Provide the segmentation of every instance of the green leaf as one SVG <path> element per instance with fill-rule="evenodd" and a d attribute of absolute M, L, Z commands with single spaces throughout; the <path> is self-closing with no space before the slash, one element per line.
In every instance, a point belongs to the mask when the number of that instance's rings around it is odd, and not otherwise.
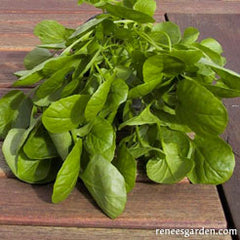
<path fill-rule="evenodd" d="M 23 147 L 23 150 L 27 157 L 31 160 L 51 159 L 58 156 L 56 149 L 49 135 L 45 128 L 41 124 L 35 128 L 30 134 L 28 138 Z"/>
<path fill-rule="evenodd" d="M 107 17 L 103 17 L 99 18 L 95 18 L 90 20 L 83 24 L 79 26 L 76 30 L 70 37 L 70 39 L 73 38 L 77 37 L 84 34 L 89 31 L 90 31 L 95 27 L 104 21 Z"/>
<path fill-rule="evenodd" d="M 43 20 L 43 21 L 37 24 L 34 30 L 34 34 L 39 37 L 39 38 L 43 44 L 50 44 L 61 43 L 65 41 L 72 33 L 72 30 L 67 29 L 56 21 L 54 20 Z"/>
<path fill-rule="evenodd" d="M 221 77 L 221 81 L 230 88 L 234 90 L 240 90 L 240 75 L 233 71 L 219 66 L 207 60 L 201 60 L 201 64 L 202 63 L 208 66 Z"/>
<path fill-rule="evenodd" d="M 172 44 L 175 44 L 180 42 L 181 38 L 181 32 L 179 26 L 172 22 L 162 22 L 153 26 L 152 31 L 153 32 L 162 32 L 166 33 L 169 37 L 171 41 Z M 162 38 L 162 43 L 168 45 L 168 42 L 166 38 Z"/>
<path fill-rule="evenodd" d="M 140 23 L 147 23 L 149 22 L 152 23 L 156 21 L 150 16 L 146 14 L 139 11 L 134 10 L 123 6 L 117 5 L 113 5 L 108 3 L 104 5 L 104 9 L 108 12 L 114 16 L 121 18 L 123 18 L 133 20 Z"/>
<path fill-rule="evenodd" d="M 144 82 L 149 82 L 157 79 L 162 78 L 161 74 L 164 74 L 168 76 L 175 76 L 181 73 L 185 70 L 185 66 L 184 62 L 177 58 L 172 56 L 166 55 L 156 55 L 151 57 L 146 60 L 143 66 L 143 74 Z"/>
<path fill-rule="evenodd" d="M 93 120 L 102 109 L 103 108 L 108 96 L 113 79 L 114 78 L 108 78 L 104 83 L 100 85 L 96 92 L 93 94 L 87 104 L 85 111 L 85 117 L 87 121 L 89 121 Z"/>
<path fill-rule="evenodd" d="M 53 74 L 53 75 L 40 85 L 36 92 L 37 97 L 42 98 L 43 98 L 49 95 L 59 89 L 63 84 L 64 80 L 66 80 L 66 75 L 74 70 L 74 67 L 66 66 L 68 67 L 59 70 Z"/>
<path fill-rule="evenodd" d="M 5 137 L 7 133 L 11 128 L 13 123 L 17 118 L 19 114 L 19 108 L 22 102 L 25 98 L 25 96 L 23 92 L 19 90 L 13 90 L 8 93 L 1 99 L 0 100 L 0 137 Z"/>
<path fill-rule="evenodd" d="M 32 69 L 41 63 L 52 57 L 52 55 L 48 50 L 40 48 L 36 48 L 32 50 L 32 51 L 28 53 L 24 59 L 24 64 L 27 70 L 28 69 Z"/>
<path fill-rule="evenodd" d="M 169 184 L 176 183 L 183 179 L 193 168 L 193 162 L 188 156 L 190 149 L 190 145 L 186 135 L 180 132 L 169 130 L 166 128 L 161 128 L 161 141 L 163 150 L 165 154 L 165 159 L 161 156 L 149 160 L 147 164 L 147 174 L 150 179 L 156 182 L 161 183 Z"/>
<path fill-rule="evenodd" d="M 113 164 L 119 171 L 123 176 L 125 180 L 126 188 L 127 192 L 129 192 L 134 188 L 137 174 L 137 163 L 136 161 L 124 143 L 122 144 L 121 144 L 118 150 L 117 157 L 118 158 L 114 159 Z"/>
<path fill-rule="evenodd" d="M 127 196 L 124 178 L 114 166 L 110 162 L 106 160 L 102 157 L 97 155 L 91 159 L 87 167 L 84 172 L 79 176 L 83 181 L 85 185 L 99 206 L 103 211 L 106 214 L 111 218 L 115 218 L 119 216 L 123 211 L 125 207 Z"/>
<path fill-rule="evenodd" d="M 128 92 L 128 86 L 124 81 L 120 79 L 117 79 L 113 81 L 107 98 L 105 105 L 102 111 L 104 113 L 100 114 L 105 116 L 110 114 L 111 117 L 114 118 L 116 113 L 118 108 L 121 104 L 127 100 Z M 112 116 L 113 114 L 114 116 Z"/>
<path fill-rule="evenodd" d="M 178 104 L 176 109 L 176 113 L 183 123 L 190 127 L 195 133 L 202 135 L 207 135 L 211 134 L 214 135 L 218 135 L 222 133 L 225 129 L 228 121 L 228 117 L 227 112 L 224 106 L 221 101 L 217 98 L 209 91 L 204 87 L 192 80 L 188 79 L 184 79 L 178 83 L 177 90 Z"/>
<path fill-rule="evenodd" d="M 205 39 L 201 41 L 201 45 L 205 46 L 209 48 L 219 54 L 221 54 L 223 51 L 221 44 L 219 42 L 212 38 L 209 38 Z"/>
<path fill-rule="evenodd" d="M 156 8 L 156 2 L 153 0 L 139 0 L 134 4 L 133 9 L 138 11 L 141 12 L 142 12 L 150 16 L 153 16 L 155 12 Z"/>
<path fill-rule="evenodd" d="M 193 50 L 189 49 L 185 50 L 175 50 L 174 48 L 170 54 L 170 55 L 177 58 L 182 61 L 187 65 L 193 65 L 199 61 L 203 56 L 203 53 L 199 50 Z"/>
<path fill-rule="evenodd" d="M 75 187 L 79 175 L 80 167 L 80 162 L 82 150 L 82 141 L 83 140 L 79 139 L 66 159 L 63 164 L 57 175 L 56 181 L 55 181 L 53 189 L 52 200 L 53 203 L 58 203 L 66 199 Z"/>
<path fill-rule="evenodd" d="M 21 140 L 23 135 L 25 131 L 25 129 L 20 129 L 12 128 L 8 133 L 3 143 L 2 150 L 4 157 L 9 167 L 15 176 L 18 176 L 17 171 L 17 160 L 19 145 L 20 140 Z"/>
<path fill-rule="evenodd" d="M 47 130 L 52 133 L 60 133 L 71 130 L 78 127 L 78 125 L 84 122 L 84 117 L 83 112 L 84 114 L 85 107 L 89 99 L 89 96 L 85 95 L 72 95 L 72 96 L 65 98 L 61 99 L 58 101 L 51 104 L 48 108 L 43 114 L 42 117 L 42 121 Z"/>
<path fill-rule="evenodd" d="M 231 147 L 218 137 L 208 137 L 204 138 L 197 136 L 194 141 L 195 149 L 196 147 L 193 158 L 195 162 L 195 166 L 192 172 L 188 174 L 188 177 L 192 183 L 211 184 L 221 184 L 227 181 L 232 175 L 235 164 L 234 155 L 232 151 Z"/>
<path fill-rule="evenodd" d="M 32 161 L 21 151 L 18 156 L 17 167 L 18 169 L 18 173 L 17 177 L 23 181 L 32 184 L 37 183 L 39 184 L 51 182 L 55 176 L 51 172 L 56 172 L 51 169 L 54 160 L 50 159 L 48 159 Z"/>
<path fill-rule="evenodd" d="M 181 43 L 186 44 L 186 45 L 191 44 L 197 41 L 200 34 L 200 32 L 198 31 L 199 30 L 193 27 L 189 27 L 185 29 L 183 37 L 181 41 Z"/>
<path fill-rule="evenodd" d="M 96 155 L 101 155 L 105 157 L 105 159 L 111 162 L 113 159 L 115 151 L 115 133 L 111 124 L 106 120 L 99 117 L 96 117 L 93 122 L 91 130 L 87 136 L 86 135 L 85 145 L 84 145 L 86 149 L 91 156 Z"/>
<path fill-rule="evenodd" d="M 224 65 L 226 61 L 225 62 L 225 58 L 224 58 L 218 53 L 210 48 L 198 43 L 194 43 L 193 46 L 199 49 L 211 60 L 216 64 L 220 66 L 223 66 Z"/>
<path fill-rule="evenodd" d="M 150 107 L 151 107 L 150 105 L 146 107 L 139 115 L 132 118 L 124 122 L 119 126 L 119 130 L 126 126 L 138 126 L 146 124 L 155 124 L 159 122 L 159 119 L 154 115 L 152 113 Z"/>
<path fill-rule="evenodd" d="M 58 153 L 62 159 L 63 160 L 65 160 L 69 153 L 71 145 L 72 145 L 72 139 L 71 135 L 67 130 L 66 132 L 58 133 L 49 133 L 50 136 L 52 141 L 54 144 Z"/>
<path fill-rule="evenodd" d="M 130 90 L 128 95 L 128 99 L 135 99 L 141 97 L 143 97 L 152 92 L 155 88 L 161 84 L 162 80 L 162 75 L 159 76 L 154 80 L 141 84 L 140 84 L 135 87 L 131 89 Z"/>

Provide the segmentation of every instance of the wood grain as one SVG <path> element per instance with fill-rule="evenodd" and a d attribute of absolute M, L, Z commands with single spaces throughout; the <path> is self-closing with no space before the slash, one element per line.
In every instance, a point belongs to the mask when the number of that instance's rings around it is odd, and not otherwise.
<path fill-rule="evenodd" d="M 52 227 L 26 226 L 4 225 L 0 225 L 0 239 L 3 240 L 41 240 L 76 240 L 86 240 L 86 235 L 88 240 L 97 240 L 95 239 L 104 240 L 108 239 L 127 240 L 138 240 L 142 239 L 147 240 L 171 240 L 184 239 L 184 237 L 179 235 L 172 235 L 174 236 L 166 235 L 155 235 L 155 229 L 151 230 L 129 229 L 127 231 L 124 229 L 93 228 L 74 228 Z M 186 238 L 192 240 L 231 240 L 231 236 L 209 236 L 195 235 Z"/>
<path fill-rule="evenodd" d="M 39 14 L 42 13 L 56 13 L 60 14 L 71 13 L 79 13 L 88 11 L 90 13 L 95 13 L 96 11 L 94 8 L 85 4 L 81 6 L 77 6 L 77 0 L 41 0 L 35 1 L 27 0 L 22 1 L 18 0 L 14 1 L 14 4 L 10 4 L 8 0 L 1 0 L 0 11 L 2 13 L 12 14 L 20 12 L 26 14 L 35 12 Z M 157 0 L 158 6 L 157 14 L 161 14 L 165 12 L 174 13 L 189 13 L 187 14 L 196 13 L 210 13 L 214 14 L 219 13 L 239 13 L 240 9 L 240 4 L 238 0 L 201 0 Z"/>
<path fill-rule="evenodd" d="M 90 227 L 149 229 L 162 228 L 199 228 L 203 227 L 210 228 L 226 228 L 226 223 L 218 195 L 214 186 L 204 185 L 179 184 L 177 185 L 164 185 L 141 183 L 137 183 L 134 189 L 128 196 L 128 201 L 124 212 L 121 216 L 114 220 L 107 218 L 98 208 L 81 183 L 78 186 L 66 201 L 56 205 L 50 203 L 52 189 L 51 185 L 34 186 L 26 184 L 14 179 L 3 179 L 2 177 L 0 187 L 1 196 L 0 201 L 0 224 L 5 224 L 53 226 Z"/>

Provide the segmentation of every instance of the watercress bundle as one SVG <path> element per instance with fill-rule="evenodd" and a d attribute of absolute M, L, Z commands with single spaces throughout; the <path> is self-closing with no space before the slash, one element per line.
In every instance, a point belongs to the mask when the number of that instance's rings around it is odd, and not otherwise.
<path fill-rule="evenodd" d="M 16 177 L 27 183 L 40 184 L 54 181 L 52 202 L 57 203 L 66 199 L 73 189 L 78 179 L 82 181 L 101 209 L 111 218 L 115 218 L 123 212 L 127 198 L 127 194 L 135 186 L 137 161 L 145 163 L 147 176 L 154 182 L 168 184 L 176 183 L 186 177 L 193 183 L 220 184 L 229 179 L 234 169 L 234 156 L 230 146 L 218 136 L 225 130 L 228 120 L 228 115 L 221 99 L 240 96 L 240 75 L 223 67 L 226 59 L 221 56 L 222 48 L 218 42 L 211 38 L 198 42 L 199 31 L 192 27 L 187 28 L 182 35 L 177 25 L 171 22 L 156 23 L 153 17 L 156 6 L 155 0 L 139 0 L 101 1 L 78 1 L 90 3 L 103 10 L 103 13 L 93 18 L 75 29 L 69 29 L 52 20 L 44 20 L 35 27 L 34 34 L 40 38 L 42 44 L 29 53 L 24 60 L 26 70 L 15 73 L 20 78 L 12 85 L 16 87 L 35 86 L 26 96 L 21 90 L 12 90 L 0 100 L 0 136 L 5 139 L 2 148 L 5 160 Z"/>

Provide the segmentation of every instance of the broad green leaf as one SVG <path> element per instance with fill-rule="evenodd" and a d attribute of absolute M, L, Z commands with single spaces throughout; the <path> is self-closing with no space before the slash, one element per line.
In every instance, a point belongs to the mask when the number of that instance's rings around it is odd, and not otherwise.
<path fill-rule="evenodd" d="M 91 130 L 87 136 L 86 135 L 85 145 L 84 145 L 86 149 L 91 156 L 96 155 L 100 155 L 104 156 L 106 160 L 111 161 L 113 160 L 115 149 L 115 133 L 111 124 L 106 120 L 99 117 L 96 117 L 93 121 L 92 125 Z"/>
<path fill-rule="evenodd" d="M 223 66 L 224 65 L 226 61 L 225 58 L 220 55 L 220 54 L 208 47 L 206 47 L 206 46 L 199 43 L 194 43 L 193 46 L 199 49 L 211 60 L 216 64 L 220 66 Z"/>
<path fill-rule="evenodd" d="M 18 176 L 17 171 L 17 159 L 18 153 L 19 143 L 25 131 L 25 129 L 21 129 L 13 128 L 8 133 L 3 143 L 2 150 L 4 157 L 9 167 L 15 176 Z"/>
<path fill-rule="evenodd" d="M 103 108 L 108 96 L 113 79 L 114 78 L 108 78 L 104 83 L 100 85 L 96 92 L 93 94 L 87 104 L 85 111 L 85 117 L 87 121 L 89 121 L 93 120 L 102 109 Z"/>
<path fill-rule="evenodd" d="M 72 30 L 68 29 L 67 29 L 56 21 L 54 20 L 43 20 L 43 21 L 37 24 L 34 30 L 34 34 L 39 37 L 39 38 L 43 44 L 53 44 L 65 42 L 66 39 L 72 34 Z"/>
<path fill-rule="evenodd" d="M 140 23 L 147 23 L 149 22 L 152 23 L 156 21 L 150 16 L 142 12 L 138 11 L 122 6 L 118 5 L 113 5 L 108 3 L 104 5 L 104 9 L 111 14 L 117 17 L 122 18 L 133 20 Z"/>
<path fill-rule="evenodd" d="M 175 115 L 170 114 L 165 112 L 161 110 L 159 110 L 153 109 L 153 114 L 158 117 L 161 126 L 166 126 L 173 130 L 185 132 L 191 132 L 190 128 L 183 124 L 183 122 Z"/>
<path fill-rule="evenodd" d="M 104 21 L 107 17 L 103 17 L 99 18 L 95 18 L 90 20 L 83 24 L 79 26 L 76 30 L 70 37 L 70 39 L 73 38 L 77 37 L 91 30 L 98 25 Z"/>
<path fill-rule="evenodd" d="M 52 57 L 52 55 L 48 50 L 41 48 L 36 48 L 32 50 L 32 51 L 28 53 L 24 59 L 24 64 L 27 70 L 28 69 L 32 69 L 36 66 L 43 62 Z"/>
<path fill-rule="evenodd" d="M 170 54 L 170 56 L 171 56 L 175 57 L 182 61 L 187 65 L 193 65 L 198 62 L 201 58 L 202 56 L 203 58 L 203 53 L 199 50 L 190 50 L 192 49 L 184 50 L 175 50 L 174 48 Z"/>
<path fill-rule="evenodd" d="M 55 181 L 53 189 L 52 200 L 53 203 L 58 203 L 66 199 L 75 187 L 79 175 L 80 167 L 80 162 L 82 150 L 82 141 L 83 140 L 79 139 L 68 156 L 67 157 L 57 175 L 56 181 Z"/>
<path fill-rule="evenodd" d="M 52 175 L 51 171 L 51 167 L 53 163 L 54 159 L 48 159 L 32 161 L 21 151 L 19 152 L 17 164 L 18 173 L 17 177 L 23 181 L 29 183 L 33 184 L 36 183 L 45 183 L 50 182 L 54 179 L 52 177 L 48 177 Z"/>
<path fill-rule="evenodd" d="M 12 127 L 12 123 L 16 120 L 19 114 L 19 110 L 18 110 L 22 102 L 25 98 L 25 96 L 23 92 L 19 90 L 13 90 L 8 93 L 2 98 L 0 100 L 0 137 L 5 137 L 7 133 L 11 128 Z"/>
<path fill-rule="evenodd" d="M 85 95 L 72 95 L 72 96 L 65 98 L 61 99 L 58 101 L 51 104 L 48 108 L 43 114 L 42 119 L 42 121 L 47 130 L 52 133 L 60 133 L 71 130 L 78 127 L 79 124 L 83 123 L 84 119 L 84 114 L 83 114 L 87 103 L 89 99 L 89 96 Z"/>
<path fill-rule="evenodd" d="M 180 132 L 169 130 L 166 128 L 161 128 L 160 132 L 161 136 L 161 140 L 163 151 L 165 154 L 165 159 L 161 156 L 153 159 L 150 159 L 147 164 L 147 174 L 150 179 L 156 182 L 161 183 L 169 184 L 176 183 L 183 179 L 193 168 L 193 162 L 188 156 L 190 149 L 190 144 L 187 136 Z"/>
<path fill-rule="evenodd" d="M 209 61 L 205 60 L 201 60 L 201 64 L 202 63 L 208 66 L 221 77 L 221 81 L 225 84 L 230 88 L 234 90 L 240 90 L 240 75 L 233 71 L 222 67 L 218 66 L 215 64 Z"/>
<path fill-rule="evenodd" d="M 40 85 L 36 92 L 37 97 L 42 98 L 43 98 L 49 95 L 59 89 L 63 84 L 64 80 L 66 80 L 66 75 L 74 70 L 74 67 L 67 66 L 66 68 L 60 69 L 56 72 L 49 78 Z"/>
<path fill-rule="evenodd" d="M 179 26 L 172 22 L 162 22 L 153 26 L 152 31 L 153 32 L 163 32 L 167 34 L 170 38 L 172 44 L 175 44 L 180 42 L 181 38 L 181 32 Z M 162 38 L 163 42 L 161 43 L 168 45 L 168 42 L 166 38 Z"/>
<path fill-rule="evenodd" d="M 205 46 L 209 48 L 219 54 L 221 54 L 223 51 L 221 44 L 219 42 L 212 38 L 209 38 L 205 39 L 201 41 L 201 45 Z"/>
<path fill-rule="evenodd" d="M 126 188 L 127 192 L 129 192 L 134 188 L 136 179 L 137 171 L 137 163 L 136 161 L 124 143 L 122 144 L 121 144 L 118 150 L 117 157 L 118 158 L 114 159 L 113 164 L 119 171 L 123 176 L 125 180 Z"/>
<path fill-rule="evenodd" d="M 198 31 L 199 30 L 193 27 L 189 27 L 185 29 L 183 37 L 181 41 L 181 43 L 185 44 L 188 45 L 186 44 L 191 44 L 197 41 L 198 38 L 200 34 L 200 32 Z"/>
<path fill-rule="evenodd" d="M 130 90 L 128 95 L 128 99 L 137 99 L 135 98 L 143 97 L 152 92 L 155 88 L 161 84 L 162 80 L 162 75 L 159 75 L 157 79 L 153 80 L 152 81 L 137 85 L 137 86 L 131 89 Z"/>
<path fill-rule="evenodd" d="M 228 121 L 228 117 L 227 112 L 222 102 L 217 98 L 209 91 L 206 88 L 192 80 L 188 79 L 184 79 L 178 83 L 177 90 L 178 104 L 176 109 L 176 113 L 183 123 L 190 127 L 195 133 L 202 135 L 207 135 L 211 134 L 214 135 L 218 135 L 222 133 L 225 129 Z"/>
<path fill-rule="evenodd" d="M 216 185 L 221 184 L 228 180 L 232 175 L 235 164 L 234 154 L 233 153 L 231 147 L 220 138 L 218 137 L 208 137 L 204 138 L 197 136 L 194 141 L 195 149 L 196 147 L 193 158 L 195 162 L 195 166 L 191 173 L 188 174 L 188 177 L 192 183 L 199 184 L 214 184 Z"/>
<path fill-rule="evenodd" d="M 83 181 L 85 185 L 99 206 L 103 211 L 106 214 L 113 219 L 119 216 L 124 210 L 127 198 L 127 195 L 124 178 L 114 166 L 110 162 L 106 160 L 102 157 L 97 155 L 91 159 L 87 167 L 84 172 L 79 176 Z"/>
<path fill-rule="evenodd" d="M 161 74 L 165 74 L 168 76 L 175 76 L 183 72 L 185 68 L 185 66 L 184 62 L 177 58 L 172 56 L 166 55 L 156 55 L 151 57 L 146 60 L 143 66 L 143 76 L 144 82 L 148 82 L 162 78 Z"/>
<path fill-rule="evenodd" d="M 78 66 L 80 60 L 78 56 L 74 56 L 75 55 L 71 56 L 61 56 L 54 58 L 51 59 L 45 63 L 42 70 L 44 75 L 49 76 L 64 68 L 69 68 L 69 69 L 73 67 L 77 67 L 77 64 Z"/>
<path fill-rule="evenodd" d="M 72 139 L 71 135 L 67 130 L 66 132 L 58 133 L 49 133 L 50 136 L 52 141 L 53 142 L 58 153 L 62 159 L 63 160 L 65 160 L 69 153 L 71 145 L 72 145 Z"/>
<path fill-rule="evenodd" d="M 53 158 L 58 156 L 56 149 L 48 133 L 44 127 L 42 126 L 44 125 L 39 125 L 31 132 L 28 138 L 23 147 L 23 150 L 27 157 L 31 160 L 35 160 L 48 159 Z"/>
<path fill-rule="evenodd" d="M 153 16 L 155 12 L 156 8 L 156 4 L 155 0 L 136 0 L 138 1 L 134 4 L 133 9 L 151 16 Z"/>
<path fill-rule="evenodd" d="M 206 88 L 213 93 L 216 97 L 221 98 L 231 98 L 240 97 L 240 90 L 234 90 L 230 88 L 228 88 L 225 84 L 221 83 L 222 84 L 210 85 L 205 85 Z"/>
<path fill-rule="evenodd" d="M 119 129 L 121 129 L 126 126 L 137 126 L 147 124 L 155 124 L 159 122 L 159 120 L 156 116 L 152 114 L 150 107 L 150 105 L 146 107 L 139 115 L 132 118 L 122 123 L 119 127 Z"/>

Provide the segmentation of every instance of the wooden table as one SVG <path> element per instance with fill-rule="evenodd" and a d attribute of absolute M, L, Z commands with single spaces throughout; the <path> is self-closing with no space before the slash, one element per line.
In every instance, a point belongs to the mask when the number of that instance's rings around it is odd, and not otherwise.
<path fill-rule="evenodd" d="M 170 240 L 183 238 L 176 236 L 155 236 L 155 228 L 213 228 L 218 229 L 232 227 L 240 228 L 239 194 L 240 170 L 239 158 L 240 154 L 240 126 L 238 122 L 240 118 L 240 99 L 224 101 L 230 114 L 230 125 L 223 136 L 232 146 L 236 156 L 237 164 L 234 175 L 230 181 L 217 189 L 215 186 L 199 185 L 192 185 L 186 182 L 174 185 L 158 185 L 140 181 L 129 195 L 125 212 L 115 220 L 111 220 L 104 215 L 92 200 L 83 185 L 79 183 L 76 189 L 66 201 L 60 204 L 56 205 L 50 203 L 52 185 L 33 186 L 20 182 L 13 178 L 9 170 L 4 163 L 2 154 L 0 154 L 0 240 L 50 239 L 63 240 L 88 239 L 166 239 Z M 12 73 L 23 68 L 23 56 L 39 42 L 32 32 L 35 24 L 44 19 L 54 19 L 70 27 L 74 28 L 98 12 L 94 9 L 86 5 L 77 8 L 76 0 L 40 0 L 36 1 L 28 0 L 1 0 L 0 9 L 0 96 L 9 91 L 9 87 L 15 79 Z M 158 1 L 159 9 L 155 17 L 159 21 L 163 20 L 163 13 L 168 12 L 169 19 L 176 22 L 183 28 L 191 25 L 200 29 L 202 38 L 211 36 L 218 39 L 223 45 L 228 62 L 228 67 L 240 73 L 240 50 L 239 46 L 240 38 L 240 1 L 202 0 L 165 0 Z M 192 236 L 188 239 L 218 239 L 225 240 L 232 238 L 229 236 Z"/>

